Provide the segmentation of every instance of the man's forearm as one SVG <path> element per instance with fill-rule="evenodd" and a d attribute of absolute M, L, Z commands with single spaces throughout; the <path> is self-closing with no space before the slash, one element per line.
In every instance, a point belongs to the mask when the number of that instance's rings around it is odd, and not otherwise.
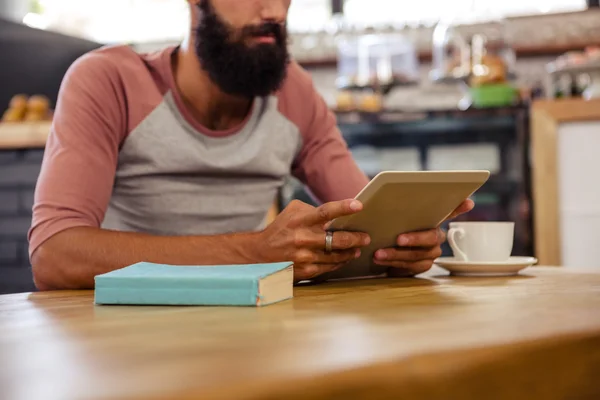
<path fill-rule="evenodd" d="M 181 265 L 204 265 L 237 264 L 260 262 L 255 252 L 258 241 L 258 233 L 237 234 L 213 236 L 198 236 L 164 237 L 135 233 L 111 231 L 86 227 L 79 227 L 66 230 L 52 237 L 36 250 L 32 257 L 34 279 L 38 288 L 42 290 L 65 289 L 90 289 L 94 287 L 94 277 L 141 261 Z"/>

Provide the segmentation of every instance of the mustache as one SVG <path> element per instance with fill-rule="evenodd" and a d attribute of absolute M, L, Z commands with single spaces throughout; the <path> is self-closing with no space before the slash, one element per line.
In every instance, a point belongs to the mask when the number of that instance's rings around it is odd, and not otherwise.
<path fill-rule="evenodd" d="M 272 22 L 268 22 L 260 25 L 252 25 L 246 26 L 242 28 L 241 33 L 242 37 L 250 37 L 271 36 L 275 38 L 278 43 L 285 43 L 287 38 L 287 29 L 285 24 L 278 23 Z"/>

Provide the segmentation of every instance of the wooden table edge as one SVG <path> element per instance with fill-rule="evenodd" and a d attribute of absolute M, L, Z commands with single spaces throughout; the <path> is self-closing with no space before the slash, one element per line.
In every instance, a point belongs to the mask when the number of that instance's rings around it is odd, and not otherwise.
<path fill-rule="evenodd" d="M 336 399 L 386 400 L 405 398 L 434 398 L 447 399 L 452 392 L 452 398 L 471 399 L 530 399 L 533 393 L 543 399 L 588 398 L 600 398 L 600 384 L 596 382 L 600 372 L 600 330 L 580 333 L 463 350 L 456 350 L 425 354 L 376 363 L 367 366 L 308 377 L 247 382 L 208 391 L 189 389 L 170 394 L 162 393 L 156 397 L 143 399 L 198 399 L 275 400 L 279 399 L 296 400 L 309 398 L 313 400 Z M 563 364 L 566 368 L 555 368 Z"/>

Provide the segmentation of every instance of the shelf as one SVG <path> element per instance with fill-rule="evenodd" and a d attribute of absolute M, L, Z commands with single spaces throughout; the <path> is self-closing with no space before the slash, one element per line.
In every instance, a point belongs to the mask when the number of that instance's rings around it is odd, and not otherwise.
<path fill-rule="evenodd" d="M 551 64 L 547 69 L 548 73 L 552 75 L 561 74 L 576 74 L 592 72 L 600 72 L 600 60 L 594 60 L 589 62 L 588 62 L 577 65 L 573 65 L 561 67 L 557 67 Z"/>
<path fill-rule="evenodd" d="M 475 121 L 437 120 L 430 120 L 390 124 L 385 125 L 381 124 L 340 125 L 343 136 L 349 147 L 364 145 L 379 147 L 402 147 L 444 144 L 483 143 L 503 143 L 513 140 L 516 136 L 517 123 L 513 117 L 501 117 L 497 118 L 488 118 Z"/>
<path fill-rule="evenodd" d="M 467 131 L 474 131 L 484 129 L 513 129 L 515 124 L 514 117 L 510 116 L 499 116 L 497 117 L 484 117 L 465 119 L 441 118 L 430 118 L 418 120 L 399 122 L 377 122 L 357 124 L 346 124 L 340 123 L 341 128 L 350 134 L 376 134 L 380 132 L 386 131 L 390 134 L 395 134 L 390 131 L 398 131 L 404 134 L 436 134 L 442 132 L 451 133 Z"/>
<path fill-rule="evenodd" d="M 535 15 L 510 17 L 506 18 L 506 35 L 512 38 L 511 43 L 517 59 L 537 57 L 555 57 L 571 51 L 582 51 L 589 46 L 600 46 L 600 40 L 595 32 L 598 28 L 600 9 L 592 8 L 584 11 L 559 13 L 551 13 Z M 394 31 L 410 36 L 418 42 L 418 56 L 422 64 L 432 62 L 431 38 L 433 27 L 420 27 Z M 295 57 L 304 67 L 311 68 L 329 67 L 334 68 L 337 64 L 334 47 L 330 53 L 317 58 L 310 52 L 301 52 L 295 53 Z M 466 35 L 476 32 L 493 34 L 495 29 L 485 22 L 458 26 L 457 30 Z M 298 34 L 295 43 L 302 43 L 303 36 Z M 582 30 L 573 30 L 572 26 L 586 27 Z M 551 34 L 547 34 L 542 30 L 549 30 Z M 388 33 L 386 29 L 380 33 Z"/>
<path fill-rule="evenodd" d="M 434 110 L 422 110 L 416 111 L 412 110 L 388 109 L 377 113 L 356 111 L 344 111 L 333 109 L 336 115 L 339 124 L 343 125 L 358 124 L 375 124 L 379 123 L 384 124 L 440 118 L 450 118 L 464 120 L 481 117 L 485 118 L 509 116 L 513 117 L 519 114 L 528 112 L 529 108 L 526 104 L 517 106 L 488 108 L 476 108 L 472 107 L 465 110 L 461 110 L 457 108 Z"/>
<path fill-rule="evenodd" d="M 524 45 L 514 47 L 515 54 L 518 59 L 544 57 L 555 57 L 568 52 L 575 51 L 583 51 L 586 47 L 593 46 L 600 46 L 600 41 L 597 40 L 592 42 L 582 41 L 575 41 L 563 44 L 556 44 L 534 45 L 528 46 Z M 319 59 L 310 59 L 300 60 L 299 63 L 302 67 L 309 69 L 320 68 L 333 68 L 337 66 L 337 58 L 333 56 Z M 432 60 L 432 52 L 429 50 L 423 50 L 418 53 L 418 58 L 421 63 L 430 63 Z"/>
<path fill-rule="evenodd" d="M 51 121 L 45 122 L 33 122 L 11 123 L 0 123 L 0 150 L 38 148 L 44 148 L 51 128 Z"/>
<path fill-rule="evenodd" d="M 350 147 L 365 145 L 377 147 L 390 147 L 425 146 L 441 144 L 486 143 L 506 143 L 513 140 L 517 135 L 518 128 L 527 115 L 529 107 L 509 107 L 483 110 L 477 109 L 465 111 L 447 110 L 418 113 L 405 113 L 391 111 L 368 115 L 345 113 L 338 113 L 338 124 L 344 138 Z"/>
<path fill-rule="evenodd" d="M 387 83 L 383 83 L 379 85 L 361 85 L 349 82 L 349 79 L 338 78 L 336 82 L 336 86 L 338 90 L 343 91 L 356 91 L 361 92 L 365 90 L 369 90 L 382 93 L 384 95 L 389 94 L 393 89 L 401 87 L 414 87 L 419 85 L 419 82 L 415 80 L 401 80 L 397 79 Z"/>

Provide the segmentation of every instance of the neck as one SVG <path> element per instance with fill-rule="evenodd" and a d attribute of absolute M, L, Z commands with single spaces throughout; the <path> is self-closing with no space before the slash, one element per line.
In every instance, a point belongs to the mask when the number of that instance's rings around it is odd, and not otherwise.
<path fill-rule="evenodd" d="M 195 53 L 193 39 L 186 38 L 173 60 L 172 64 L 176 85 L 186 105 L 198 121 L 207 128 L 214 130 L 225 130 L 233 128 L 243 122 L 249 111 L 252 104 L 252 99 L 235 96 L 225 93 L 213 83 L 207 73 L 203 70 Z"/>

